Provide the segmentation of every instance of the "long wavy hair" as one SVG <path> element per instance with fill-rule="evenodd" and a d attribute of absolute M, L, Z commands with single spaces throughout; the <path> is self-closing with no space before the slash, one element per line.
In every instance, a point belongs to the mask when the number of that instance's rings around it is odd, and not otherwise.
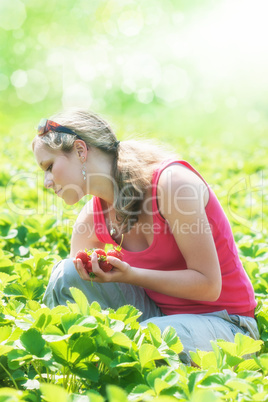
<path fill-rule="evenodd" d="M 133 225 L 137 222 L 143 199 L 147 190 L 150 186 L 153 172 L 160 162 L 169 158 L 176 158 L 177 156 L 162 144 L 160 145 L 151 140 L 133 140 L 133 139 L 122 141 L 118 144 L 117 138 L 111 127 L 103 118 L 98 115 L 83 109 L 72 109 L 72 110 L 60 112 L 49 119 L 72 130 L 85 142 L 88 147 L 95 147 L 112 156 L 112 178 L 116 184 L 114 187 L 114 207 L 118 224 L 121 229 L 122 233 L 129 231 Z M 66 133 L 50 131 L 46 134 L 38 138 L 51 148 L 60 150 L 66 153 L 72 152 L 74 143 L 77 137 Z"/>

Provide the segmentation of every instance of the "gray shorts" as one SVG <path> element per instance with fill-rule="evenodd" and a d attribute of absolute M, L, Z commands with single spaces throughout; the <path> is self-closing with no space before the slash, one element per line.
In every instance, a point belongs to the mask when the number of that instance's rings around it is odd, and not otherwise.
<path fill-rule="evenodd" d="M 71 294 L 69 288 L 74 287 L 79 288 L 86 296 L 89 302 L 97 301 L 103 309 L 108 308 L 117 309 L 123 305 L 130 304 L 134 306 L 143 313 L 140 319 L 140 324 L 144 327 L 150 322 L 156 324 L 162 331 L 168 326 L 172 326 L 176 331 L 184 347 L 183 351 L 180 355 L 181 360 L 186 364 L 190 364 L 190 358 L 189 351 L 195 351 L 198 349 L 209 352 L 212 348 L 210 341 L 215 341 L 221 339 L 228 341 L 233 342 L 235 334 L 239 332 L 246 335 L 250 336 L 254 339 L 259 339 L 259 334 L 256 321 L 254 318 L 236 315 L 229 315 L 226 310 L 211 313 L 201 314 L 185 314 L 163 315 L 158 307 L 147 295 L 143 288 L 121 283 L 104 283 L 106 284 L 94 283 L 92 287 L 90 282 L 82 280 L 78 274 L 71 259 L 65 259 L 56 264 L 53 269 L 51 275 L 43 300 L 48 307 L 52 308 L 58 305 L 66 305 L 66 301 L 74 302 Z"/>

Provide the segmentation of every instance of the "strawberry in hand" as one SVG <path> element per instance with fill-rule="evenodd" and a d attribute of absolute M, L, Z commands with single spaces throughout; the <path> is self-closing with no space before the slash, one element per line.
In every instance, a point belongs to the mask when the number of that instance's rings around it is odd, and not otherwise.
<path fill-rule="evenodd" d="M 105 272 L 109 272 L 113 267 L 110 263 L 107 262 L 107 256 L 105 251 L 101 249 L 95 249 L 94 251 L 97 253 L 98 257 L 98 262 L 101 269 Z"/>
<path fill-rule="evenodd" d="M 89 261 L 89 255 L 87 253 L 86 248 L 84 252 L 84 250 L 79 250 L 77 253 L 75 258 L 78 259 L 78 258 L 81 259 L 84 265 Z"/>
<path fill-rule="evenodd" d="M 78 251 L 75 257 L 77 259 L 81 259 L 82 262 L 84 267 L 89 274 L 90 278 L 94 278 L 96 276 L 95 275 L 92 270 L 92 264 L 91 257 L 93 252 L 95 251 L 97 255 L 99 266 L 104 272 L 108 272 L 112 270 L 113 269 L 113 265 L 107 261 L 107 256 L 110 256 L 115 257 L 121 260 L 122 262 L 123 258 L 123 255 L 121 251 L 122 247 L 121 246 L 123 240 L 123 236 L 122 234 L 122 239 L 120 245 L 110 250 L 108 250 L 107 255 L 104 250 L 99 248 L 87 250 L 87 249 Z"/>
<path fill-rule="evenodd" d="M 81 259 L 82 263 L 83 263 L 84 267 L 87 271 L 88 273 L 92 273 L 92 269 L 91 256 L 92 252 L 91 251 L 87 251 L 87 249 L 83 250 L 79 250 L 77 253 L 75 258 L 78 259 L 78 258 Z"/>
<path fill-rule="evenodd" d="M 115 257 L 122 261 L 123 259 L 122 247 L 121 247 L 123 240 L 123 236 L 122 234 L 122 238 L 119 246 L 115 247 L 113 247 L 113 249 L 107 251 L 107 256 L 110 256 Z"/>
<path fill-rule="evenodd" d="M 121 251 L 121 247 L 119 246 L 117 246 L 112 249 L 107 251 L 107 256 L 110 256 L 115 257 L 121 260 L 122 262 L 123 258 L 123 255 Z"/>

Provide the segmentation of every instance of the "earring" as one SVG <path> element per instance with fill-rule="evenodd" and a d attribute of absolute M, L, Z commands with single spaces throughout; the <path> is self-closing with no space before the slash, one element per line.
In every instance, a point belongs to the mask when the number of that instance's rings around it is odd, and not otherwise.
<path fill-rule="evenodd" d="M 83 163 L 82 168 L 82 174 L 85 181 L 86 179 L 86 167 L 85 163 Z"/>

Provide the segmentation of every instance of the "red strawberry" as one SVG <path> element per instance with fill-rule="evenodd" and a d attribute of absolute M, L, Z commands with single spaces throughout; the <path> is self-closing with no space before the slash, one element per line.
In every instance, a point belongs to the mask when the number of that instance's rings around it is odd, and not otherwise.
<path fill-rule="evenodd" d="M 121 251 L 121 247 L 119 251 L 119 249 L 117 246 L 116 248 L 112 249 L 107 252 L 107 256 L 110 256 L 115 257 L 121 260 L 122 262 L 123 258 L 123 255 Z"/>
<path fill-rule="evenodd" d="M 107 258 L 106 253 L 103 249 L 97 249 L 93 250 L 97 253 L 98 257 L 98 262 L 101 269 L 105 272 L 106 272 L 110 271 L 113 267 L 112 265 L 107 262 Z"/>
<path fill-rule="evenodd" d="M 100 268 L 105 272 L 109 272 L 113 267 L 110 263 L 107 262 L 109 261 L 100 261 L 99 264 Z"/>
<path fill-rule="evenodd" d="M 109 250 L 106 255 L 106 253 L 103 249 L 97 248 L 99 249 L 95 249 L 87 250 L 88 249 L 78 251 L 75 258 L 79 258 L 82 260 L 84 267 L 90 275 L 90 277 L 95 277 L 94 272 L 93 274 L 92 269 L 91 254 L 95 251 L 97 255 L 100 268 L 105 272 L 109 272 L 113 267 L 114 266 L 107 261 L 107 255 L 112 256 L 122 260 L 123 258 L 121 250 L 121 245 L 123 240 L 123 236 L 122 235 L 122 240 L 119 246 L 115 247 L 111 250 Z"/>
<path fill-rule="evenodd" d="M 92 263 L 93 262 L 89 261 L 85 264 L 84 265 L 84 266 L 88 273 L 91 273 L 92 271 Z"/>
<path fill-rule="evenodd" d="M 86 264 L 90 259 L 90 258 L 86 251 L 80 250 L 79 250 L 76 255 L 75 258 L 78 259 L 78 258 L 82 260 L 83 264 L 86 265 Z"/>
<path fill-rule="evenodd" d="M 106 252 L 102 249 L 98 248 L 100 249 L 93 249 L 95 250 L 92 250 L 96 252 L 98 257 L 98 261 L 104 261 L 106 258 Z"/>
<path fill-rule="evenodd" d="M 122 238 L 119 246 L 115 247 L 113 247 L 113 249 L 107 251 L 107 256 L 110 256 L 115 257 L 122 261 L 123 259 L 122 247 L 121 247 L 123 240 L 123 236 L 122 234 Z"/>
<path fill-rule="evenodd" d="M 88 273 L 92 272 L 91 254 L 92 253 L 89 249 L 89 252 L 86 248 L 83 252 L 83 250 L 79 250 L 77 253 L 75 258 L 77 259 L 77 258 L 81 259 L 85 269 L 86 269 Z"/>

